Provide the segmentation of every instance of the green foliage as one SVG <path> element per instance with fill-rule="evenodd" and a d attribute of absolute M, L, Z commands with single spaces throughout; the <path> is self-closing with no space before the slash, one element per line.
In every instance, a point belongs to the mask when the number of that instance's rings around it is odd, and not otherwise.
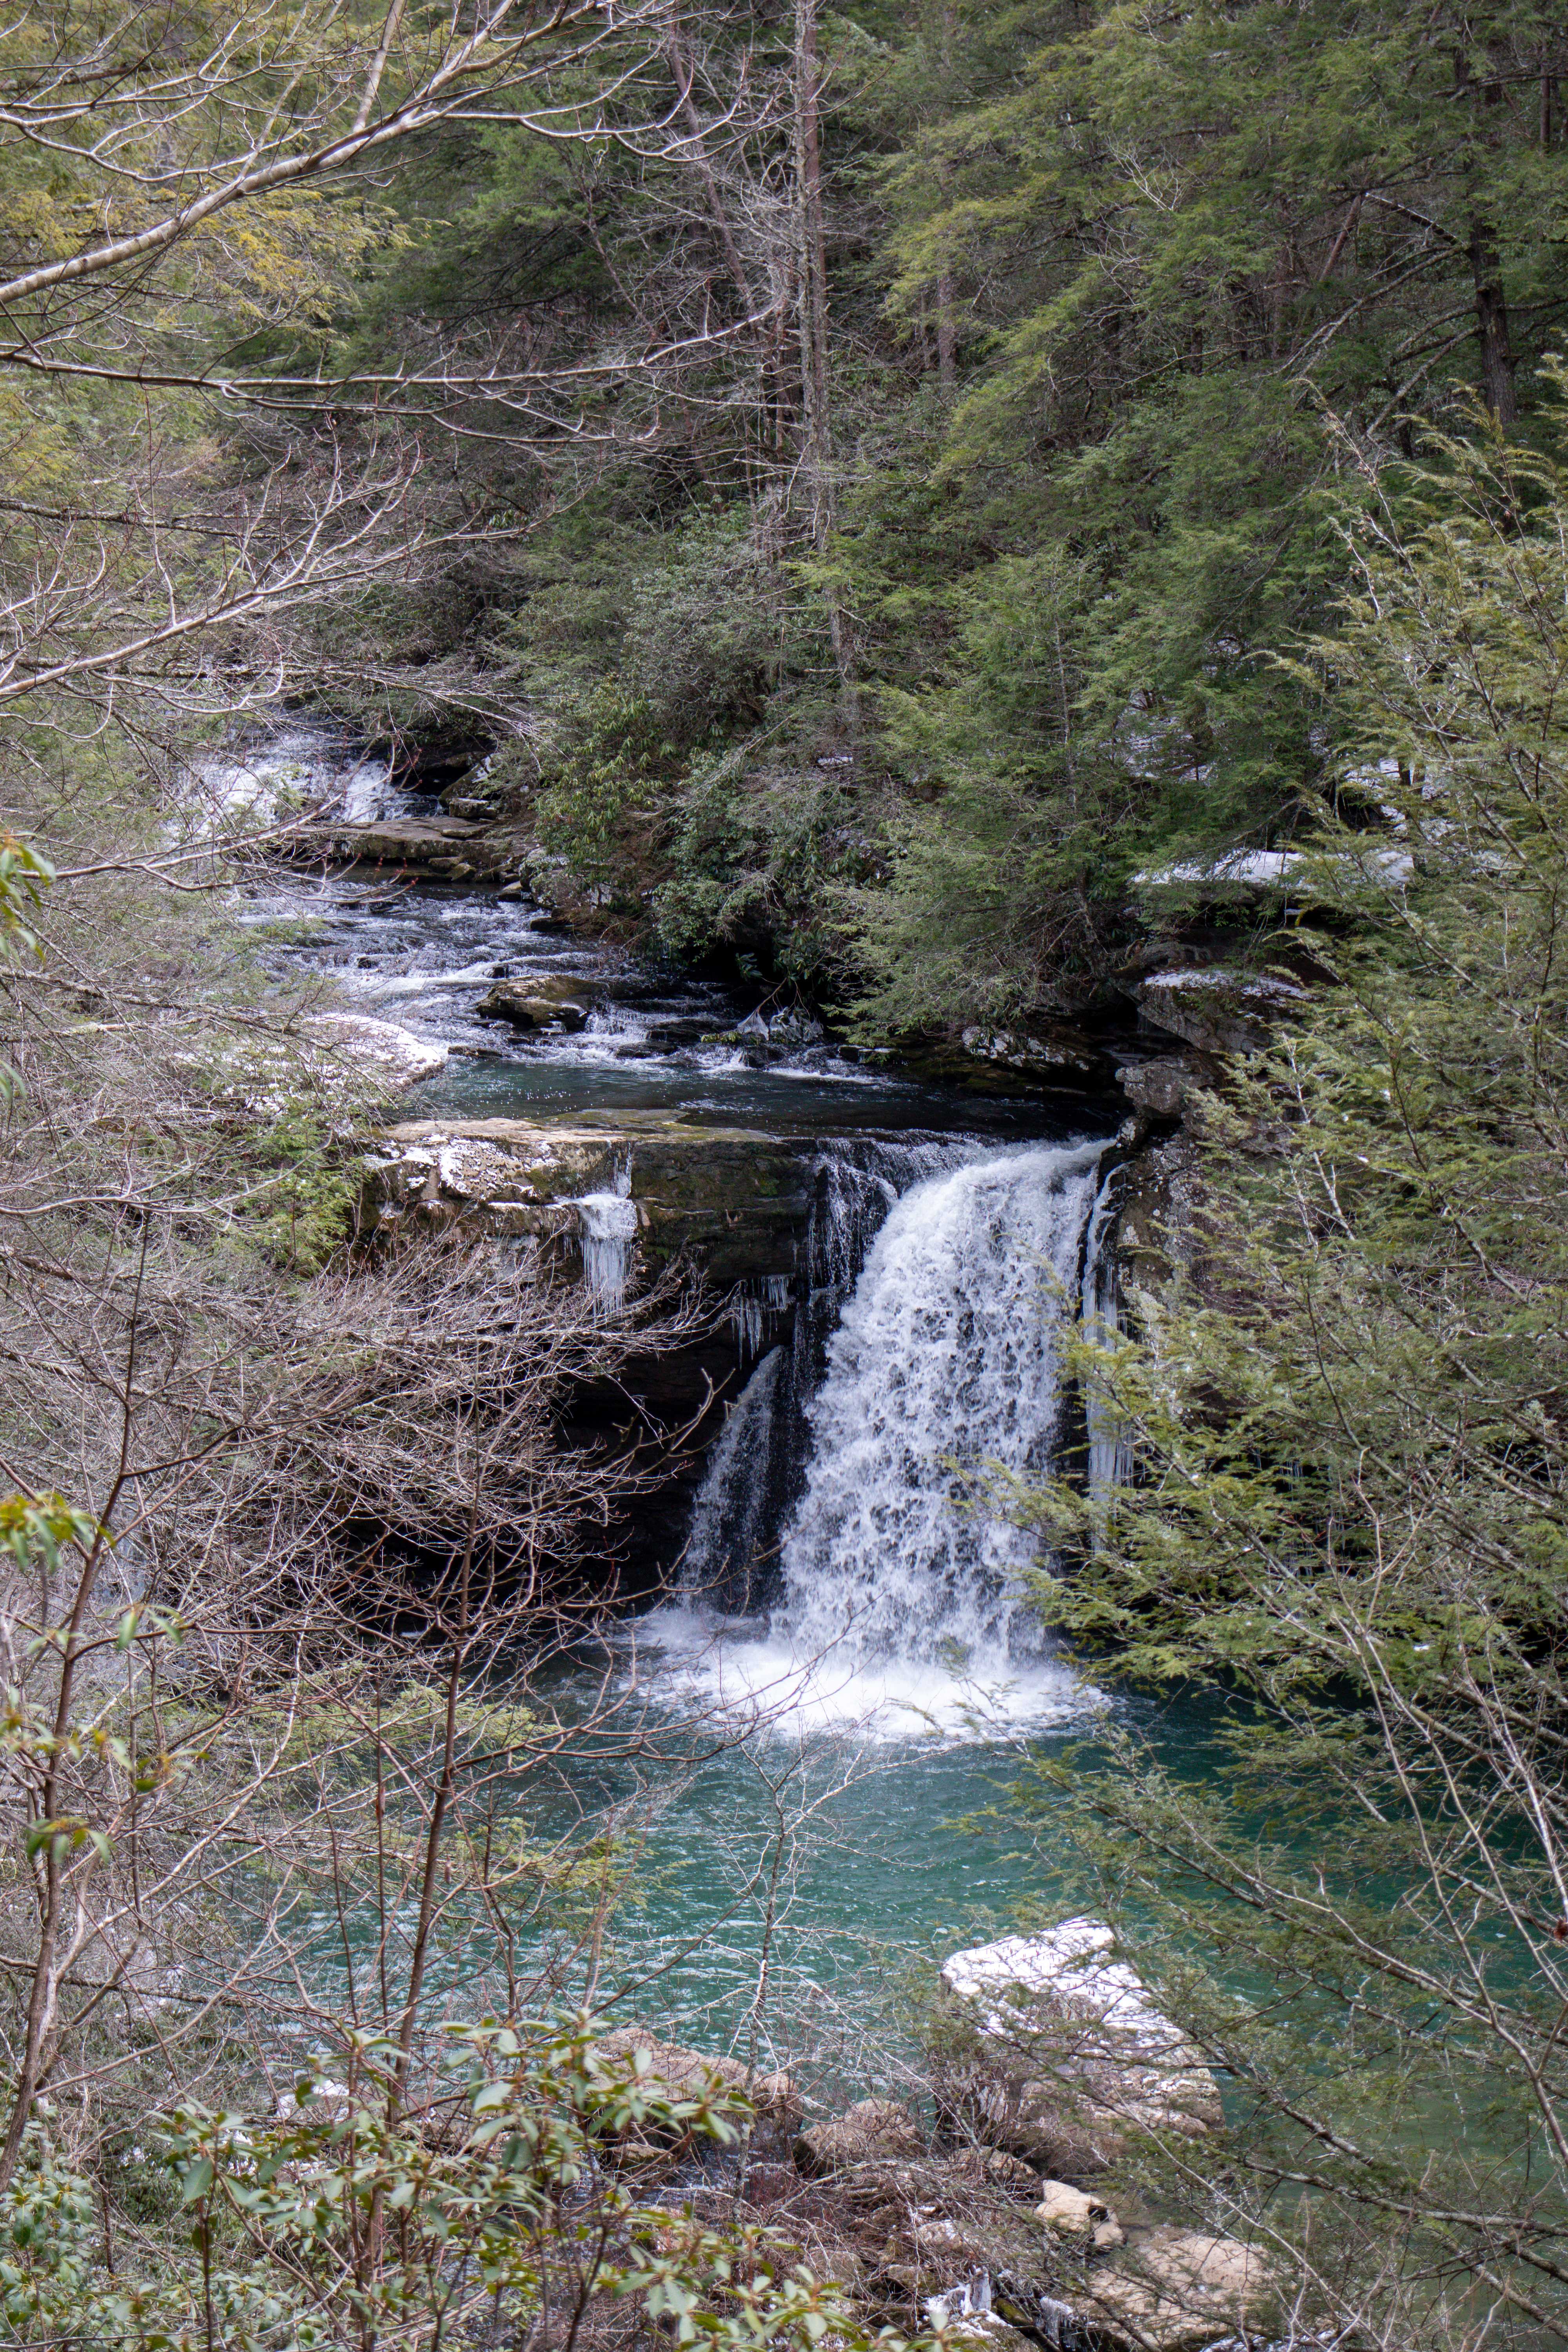
<path fill-rule="evenodd" d="M 174 2352 L 216 2340 L 238 2352 L 278 2344 L 327 2347 L 387 2330 L 431 2328 L 459 2337 L 473 2322 L 525 2332 L 557 2309 L 585 2315 L 634 2305 L 677 2344 L 739 2352 L 817 2345 L 828 2335 L 855 2352 L 902 2352 L 903 2338 L 868 2333 L 846 2308 L 840 2290 L 819 2282 L 763 2230 L 705 2228 L 679 2208 L 640 2206 L 629 2187 L 602 2173 L 603 2147 L 623 2135 L 679 2144 L 732 2144 L 749 2119 L 744 2099 L 707 2089 L 677 2099 L 650 2074 L 648 2053 L 610 2061 L 582 2021 L 454 2029 L 449 2081 L 436 2087 L 437 2123 L 405 2114 L 396 2043 L 353 2036 L 347 2084 L 302 2074 L 285 2119 L 267 2122 L 186 2105 L 155 2121 L 160 2161 L 176 2186 L 187 2231 L 158 2268 L 105 2264 L 94 2189 L 34 2136 L 26 2163 L 0 2201 L 0 2289 L 9 2324 L 20 2338 L 103 2336 L 139 2352 Z"/>
<path fill-rule="evenodd" d="M 1408 487 L 1426 523 L 1403 530 L 1385 509 L 1351 534 L 1356 591 L 1315 663 L 1341 716 L 1342 777 L 1301 877 L 1334 984 L 1205 1108 L 1191 1205 L 1171 1235 L 1174 1273 L 1135 1300 L 1136 1333 L 1079 1350 L 1082 1373 L 1131 1448 L 1134 1483 L 1091 1497 L 1058 1487 L 1037 1509 L 1074 1565 L 1043 1587 L 1047 1614 L 1099 1651 L 1094 1670 L 1150 1686 L 1228 1690 L 1215 1784 L 1131 1732 L 1069 1797 L 1106 1898 L 1165 1942 L 1208 1948 L 1215 1982 L 1176 1990 L 1181 2013 L 1247 2096 L 1251 2177 L 1312 2188 L 1365 2257 L 1359 2285 L 1388 2312 L 1415 2297 L 1422 2263 L 1452 2264 L 1498 2301 L 1568 2333 L 1556 2284 L 1568 2243 L 1562 1807 L 1568 1472 L 1561 1418 L 1568 1286 L 1560 1178 L 1568 1147 L 1568 1005 L 1563 971 L 1568 793 L 1568 481 L 1555 459 L 1459 444 Z"/>

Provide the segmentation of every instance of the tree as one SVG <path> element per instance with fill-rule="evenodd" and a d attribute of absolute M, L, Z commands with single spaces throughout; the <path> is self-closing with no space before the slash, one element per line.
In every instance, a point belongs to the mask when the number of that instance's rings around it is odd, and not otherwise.
<path fill-rule="evenodd" d="M 1568 484 L 1559 465 L 1488 436 L 1440 446 L 1413 486 L 1427 519 L 1412 530 L 1385 509 L 1350 531 L 1356 591 L 1312 659 L 1341 718 L 1340 788 L 1301 877 L 1333 986 L 1205 1107 L 1191 1213 L 1173 1234 L 1170 1281 L 1136 1296 L 1137 1336 L 1084 1353 L 1085 1371 L 1132 1447 L 1134 1483 L 1111 1496 L 1051 1498 L 1044 1516 L 1084 1557 L 1046 1587 L 1047 1611 L 1135 1685 L 1215 1693 L 1205 1759 L 1129 1730 L 1113 1742 L 1120 1770 L 1067 1796 L 1109 1898 L 1165 1958 L 1173 2003 L 1232 2085 L 1225 2172 L 1189 2151 L 1175 2169 L 1294 2252 L 1320 2312 L 1383 2343 L 1438 2328 L 1455 2342 L 1507 2314 L 1568 2333 L 1568 2096 L 1560 2026 L 1568 1992 L 1563 1664 L 1567 1471 L 1562 1419 L 1564 1252 L 1559 1203 L 1568 1109 L 1562 931 L 1565 866 Z"/>

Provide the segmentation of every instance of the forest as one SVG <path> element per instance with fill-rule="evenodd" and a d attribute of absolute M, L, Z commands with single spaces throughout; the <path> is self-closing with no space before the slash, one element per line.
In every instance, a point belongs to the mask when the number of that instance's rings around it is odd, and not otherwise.
<path fill-rule="evenodd" d="M 12 0 L 0 33 L 0 2333 L 21 2345 L 171 2352 L 707 2347 L 713 2352 L 1474 2352 L 1568 2339 L 1568 22 L 1534 0 Z"/>

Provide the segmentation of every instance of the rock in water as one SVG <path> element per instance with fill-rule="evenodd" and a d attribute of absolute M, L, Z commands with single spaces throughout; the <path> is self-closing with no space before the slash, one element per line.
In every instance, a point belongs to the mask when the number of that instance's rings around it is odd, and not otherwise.
<path fill-rule="evenodd" d="M 1222 2121 L 1214 2077 L 1190 2042 L 1157 2008 L 1135 1969 L 1116 1956 L 1114 1932 L 1102 1922 L 1078 1916 L 1036 1937 L 1013 1937 L 952 1955 L 942 1969 L 952 2034 L 937 2063 L 939 2107 L 949 2132 L 1006 2149 L 1069 2183 L 1105 2168 L 1136 2135 L 1201 2137 Z"/>
<path fill-rule="evenodd" d="M 556 1027 L 577 1033 L 586 1026 L 593 1006 L 593 992 L 575 982 L 536 978 L 523 981 L 499 980 L 475 1009 L 481 1018 L 502 1019 L 523 1030 Z"/>

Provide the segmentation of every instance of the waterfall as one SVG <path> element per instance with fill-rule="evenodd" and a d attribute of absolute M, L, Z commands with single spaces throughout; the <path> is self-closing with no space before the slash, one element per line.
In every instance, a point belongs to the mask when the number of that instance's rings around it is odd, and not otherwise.
<path fill-rule="evenodd" d="M 1105 1176 L 1093 1204 L 1085 1246 L 1081 1299 L 1082 1318 L 1086 1336 L 1099 1346 L 1107 1343 L 1120 1328 L 1115 1262 L 1104 1247 L 1105 1239 L 1114 1223 L 1120 1202 L 1122 1171 L 1119 1165 Z M 1125 1436 L 1089 1382 L 1085 1405 L 1089 1440 L 1088 1485 L 1091 1496 L 1099 1496 L 1125 1482 L 1129 1475 L 1130 1453 Z"/>
<path fill-rule="evenodd" d="M 777 1402 L 787 1351 L 778 1346 L 761 1361 L 730 1413 L 694 1505 L 683 1564 L 682 1589 L 692 1602 L 720 1606 L 726 1615 L 751 1612 L 764 1569 L 765 1519 L 778 1434 Z"/>
<path fill-rule="evenodd" d="M 613 1171 L 612 1189 L 581 1196 L 573 1203 L 577 1213 L 584 1284 L 597 1309 L 614 1315 L 623 1307 L 630 1268 L 632 1249 L 638 1224 L 637 1208 L 631 1198 L 630 1158 Z"/>
<path fill-rule="evenodd" d="M 1100 1145 L 987 1156 L 917 1186 L 898 1202 L 878 1236 L 829 1349 L 828 1374 L 810 1411 L 813 1448 L 807 1487 L 784 1546 L 784 1626 L 800 1653 L 853 1663 L 892 1658 L 994 1669 L 1007 1664 L 1020 1632 L 1021 1573 L 1035 1555 L 1029 1538 L 974 1489 L 974 1479 L 1026 1479 L 1048 1471 L 1061 1421 L 1058 1340 L 1064 1308 L 1078 1292 L 1086 1228 L 1094 1205 Z"/>
<path fill-rule="evenodd" d="M 1096 1173 L 1105 1143 L 990 1150 L 950 1141 L 914 1147 L 895 1172 L 873 1155 L 836 1160 L 820 1171 L 810 1297 L 798 1306 L 793 1339 L 766 1355 L 731 1411 L 694 1507 L 680 1601 L 644 1623 L 638 1639 L 721 1706 L 800 1725 L 847 1724 L 900 1738 L 913 1728 L 966 1735 L 1005 1719 L 1036 1724 L 1078 1711 L 1082 1697 L 1026 1609 L 1023 1577 L 1037 1550 L 986 1487 L 1047 1474 L 1065 1438 L 1058 1339 L 1067 1318 L 1102 1293 L 1096 1260 L 1110 1212 Z M 753 1610 L 772 1598 L 765 1636 L 750 1615 L 725 1639 L 723 1610 Z"/>

